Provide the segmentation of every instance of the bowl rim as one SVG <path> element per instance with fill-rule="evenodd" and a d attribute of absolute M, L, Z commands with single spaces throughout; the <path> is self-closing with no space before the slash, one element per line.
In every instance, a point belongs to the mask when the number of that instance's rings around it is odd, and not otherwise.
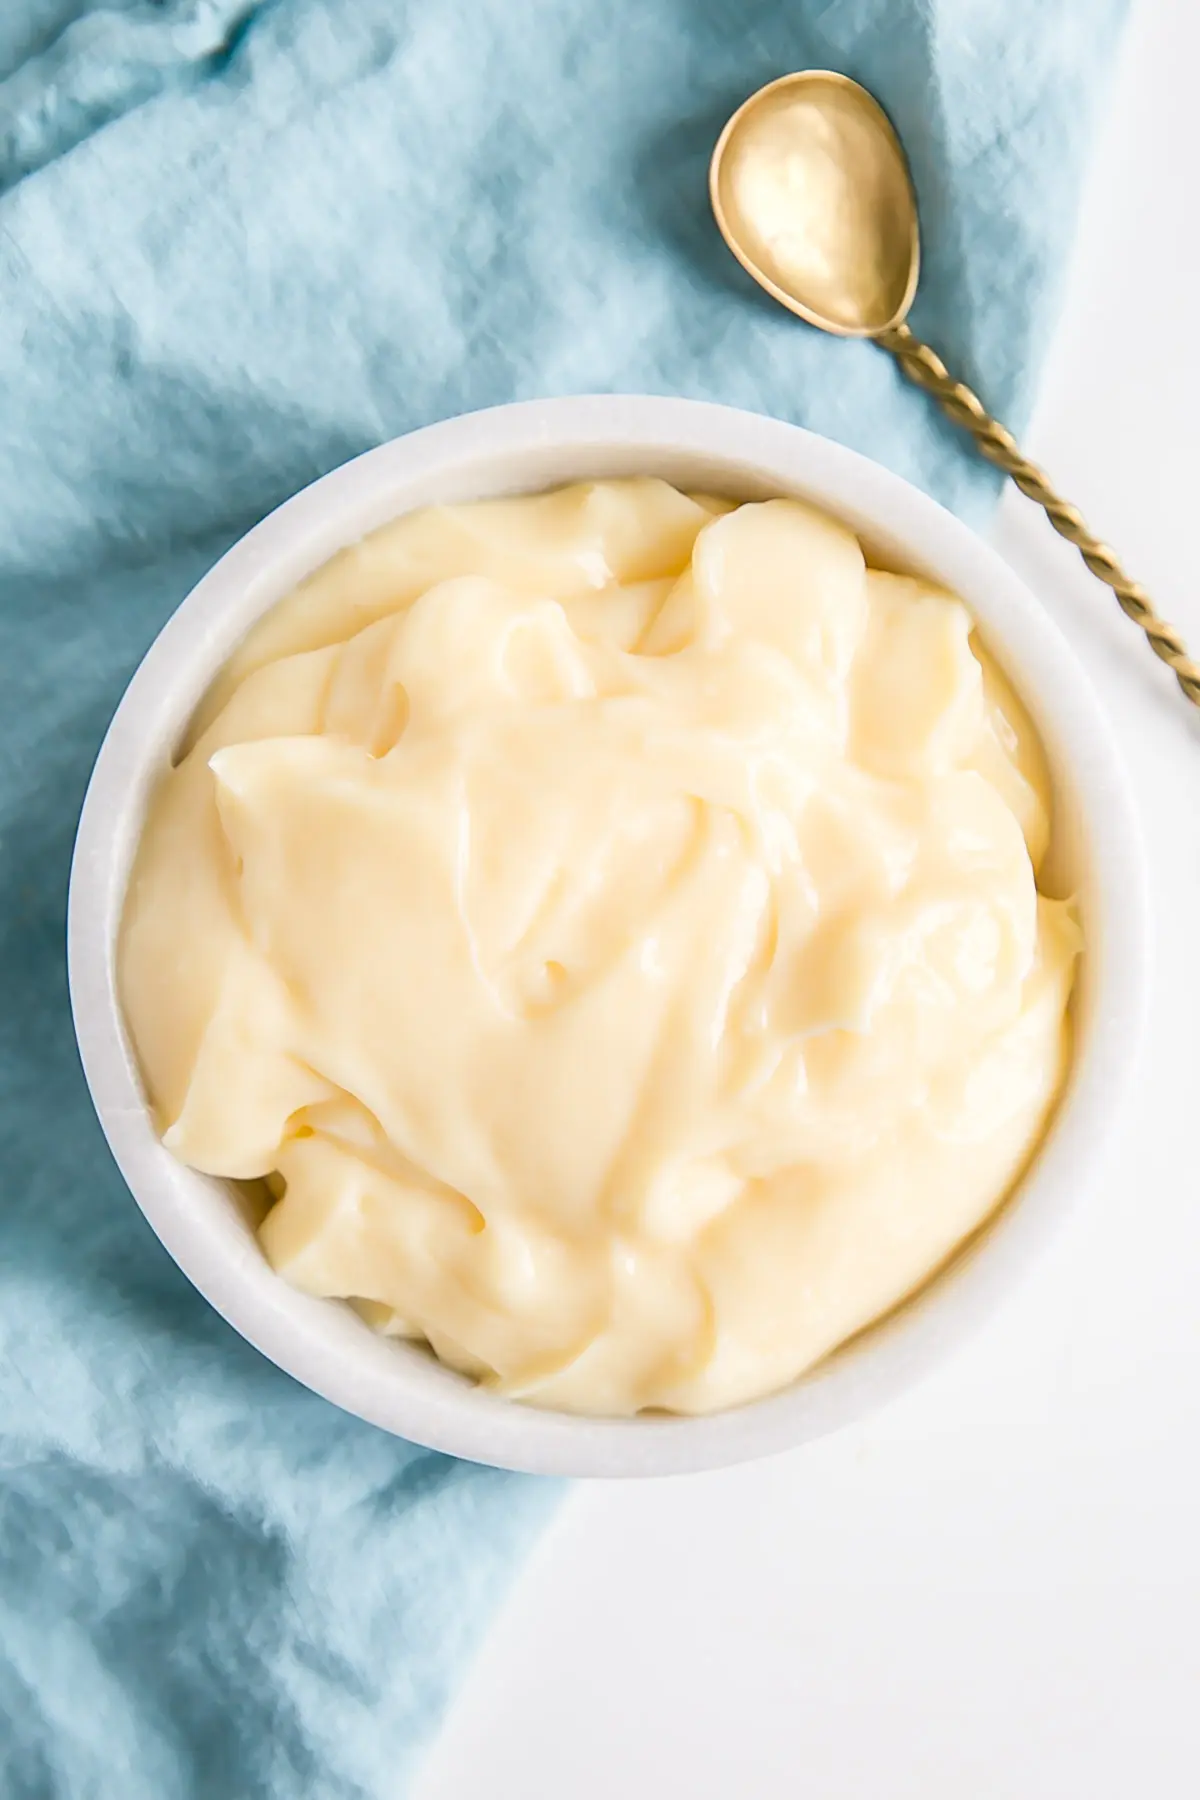
<path fill-rule="evenodd" d="M 1087 1188 L 1129 1085 L 1145 1023 L 1150 949 L 1146 868 L 1132 791 L 1099 701 L 1056 625 L 997 552 L 926 494 L 863 455 L 791 424 L 714 403 L 656 396 L 595 395 L 514 403 L 458 416 L 393 439 L 336 468 L 275 509 L 228 550 L 170 616 L 129 682 L 100 748 L 81 812 L 70 876 L 67 937 L 70 997 L 79 1051 L 91 1096 L 114 1159 L 151 1227 L 186 1276 L 237 1331 L 294 1378 L 353 1414 L 430 1448 L 517 1471 L 593 1476 L 660 1475 L 720 1467 L 790 1448 L 858 1419 L 907 1387 L 988 1316 Z M 471 488 L 471 467 L 565 456 L 572 480 L 590 463 L 596 476 L 646 460 L 706 462 L 728 469 L 726 484 L 802 494 L 962 595 L 1007 666 L 1056 763 L 1068 769 L 1086 832 L 1100 931 L 1089 921 L 1090 1017 L 1071 1080 L 1040 1151 L 998 1217 L 911 1301 L 779 1393 L 724 1412 L 684 1417 L 593 1418 L 541 1409 L 491 1395 L 399 1345 L 388 1345 L 390 1374 L 329 1316 L 349 1308 L 299 1295 L 276 1276 L 249 1238 L 239 1250 L 218 1242 L 196 1184 L 213 1185 L 173 1161 L 154 1132 L 121 1017 L 115 982 L 115 927 L 148 789 L 213 676 L 252 621 L 339 547 L 424 502 L 405 490 L 460 497 L 552 487 L 554 478 Z"/>

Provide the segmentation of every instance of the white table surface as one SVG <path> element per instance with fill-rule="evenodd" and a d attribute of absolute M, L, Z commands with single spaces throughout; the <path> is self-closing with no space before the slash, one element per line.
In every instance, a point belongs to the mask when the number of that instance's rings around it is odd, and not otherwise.
<path fill-rule="evenodd" d="M 1109 1171 L 1029 1281 L 968 1347 L 921 1387 L 867 1424 L 770 1462 L 700 1478 L 577 1486 L 517 1583 L 422 1771 L 419 1800 L 833 1800 L 1164 1800 L 1200 1793 L 1200 728 L 1133 631 L 1030 505 L 1013 492 L 1002 507 L 994 539 L 1066 629 L 1099 689 L 1140 792 L 1156 914 L 1157 964 L 1148 1053 Z M 1028 446 L 1200 648 L 1200 4 L 1195 0 L 1142 0 L 1136 7 L 1094 163 L 1065 307 Z"/>

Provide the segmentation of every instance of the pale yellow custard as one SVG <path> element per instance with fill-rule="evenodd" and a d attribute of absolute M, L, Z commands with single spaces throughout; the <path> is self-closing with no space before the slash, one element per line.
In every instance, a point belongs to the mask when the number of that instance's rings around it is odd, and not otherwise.
<path fill-rule="evenodd" d="M 184 756 L 154 797 L 126 903 L 119 966 L 125 1013 L 166 1145 L 197 1170 L 267 1181 L 277 1199 L 260 1230 L 264 1251 L 283 1277 L 314 1294 L 351 1298 L 381 1330 L 426 1340 L 443 1360 L 516 1396 L 580 1412 L 707 1411 L 776 1390 L 918 1286 L 996 1208 L 1034 1149 L 1064 1077 L 1077 928 L 1068 905 L 1039 896 L 1035 877 L 1049 840 L 1048 778 L 1029 718 L 977 643 L 962 602 L 917 581 L 870 570 L 848 529 L 795 500 L 741 506 L 684 496 L 658 480 L 626 480 L 411 514 L 340 554 L 263 620 L 217 680 Z"/>

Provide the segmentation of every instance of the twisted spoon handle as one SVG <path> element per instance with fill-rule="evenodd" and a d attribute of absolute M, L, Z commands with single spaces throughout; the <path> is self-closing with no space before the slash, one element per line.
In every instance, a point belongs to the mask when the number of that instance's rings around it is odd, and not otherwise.
<path fill-rule="evenodd" d="M 1113 591 L 1122 609 L 1143 631 L 1157 656 L 1171 669 L 1186 698 L 1200 708 L 1200 664 L 1190 658 L 1180 632 L 1159 617 L 1146 591 L 1127 577 L 1110 548 L 1091 534 L 1079 511 L 1055 493 L 1041 469 L 1022 455 L 1011 433 L 989 415 L 974 391 L 952 378 L 936 352 L 916 338 L 907 325 L 902 324 L 882 334 L 877 341 L 895 355 L 905 376 L 933 395 L 954 423 L 972 433 L 982 454 L 1008 474 L 1025 494 L 1042 506 L 1055 530 L 1077 548 L 1089 569 Z"/>

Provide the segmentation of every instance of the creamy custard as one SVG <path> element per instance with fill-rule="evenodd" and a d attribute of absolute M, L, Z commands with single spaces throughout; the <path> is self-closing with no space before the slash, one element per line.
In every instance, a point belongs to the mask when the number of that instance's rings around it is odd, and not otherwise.
<path fill-rule="evenodd" d="M 350 1299 L 382 1331 L 426 1341 L 445 1362 L 518 1397 L 579 1412 L 708 1411 L 776 1390 L 912 1291 L 996 1208 L 1030 1157 L 1060 1088 L 1069 1055 L 1068 1000 L 1080 937 L 1069 906 L 1037 891 L 1050 831 L 1048 776 L 1030 719 L 978 642 L 964 604 L 922 582 L 870 569 L 852 532 L 793 499 L 734 506 L 644 479 L 585 483 L 550 494 L 414 512 L 336 557 L 256 626 L 214 685 L 183 756 L 154 796 L 127 897 L 119 956 L 123 1007 L 166 1145 L 198 1171 L 267 1182 L 274 1200 L 259 1233 L 273 1267 L 307 1292 Z"/>

